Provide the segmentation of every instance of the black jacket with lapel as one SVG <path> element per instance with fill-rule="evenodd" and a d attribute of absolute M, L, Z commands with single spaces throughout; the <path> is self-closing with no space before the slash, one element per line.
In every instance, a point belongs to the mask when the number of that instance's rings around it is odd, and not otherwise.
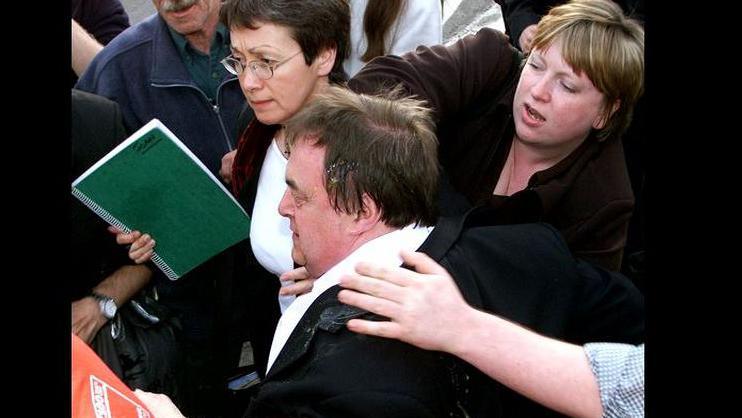
<path fill-rule="evenodd" d="M 247 415 L 255 417 L 293 416 L 312 417 L 442 417 L 457 416 L 486 417 L 538 417 L 559 416 L 495 382 L 474 368 L 446 354 L 422 350 L 397 341 L 355 334 L 347 330 L 345 323 L 353 317 L 379 318 L 340 303 L 336 297 L 339 287 L 335 286 L 325 291 L 309 308 L 292 333 L 267 376 Z M 428 254 L 447 269 L 455 279 L 466 300 L 475 307 L 500 315 L 543 334 L 580 344 L 591 341 L 611 341 L 637 344 L 643 341 L 644 311 L 642 295 L 626 278 L 574 258 L 556 229 L 545 224 L 490 226 L 479 221 L 490 218 L 474 210 L 463 218 L 442 218 L 419 250 Z"/>

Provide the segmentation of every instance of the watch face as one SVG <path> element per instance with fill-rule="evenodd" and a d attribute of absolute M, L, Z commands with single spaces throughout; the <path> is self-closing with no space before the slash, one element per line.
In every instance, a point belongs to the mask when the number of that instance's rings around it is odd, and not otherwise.
<path fill-rule="evenodd" d="M 114 301 L 110 299 L 109 300 L 105 300 L 101 302 L 101 309 L 103 314 L 106 318 L 110 319 L 114 317 L 117 309 Z"/>

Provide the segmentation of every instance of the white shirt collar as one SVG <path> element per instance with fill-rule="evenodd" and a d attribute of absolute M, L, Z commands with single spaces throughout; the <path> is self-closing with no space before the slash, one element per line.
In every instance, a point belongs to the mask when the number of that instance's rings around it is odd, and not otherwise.
<path fill-rule="evenodd" d="M 424 227 L 409 225 L 402 229 L 396 230 L 376 238 L 364 244 L 330 269 L 314 282 L 312 291 L 298 297 L 286 310 L 279 321 L 275 331 L 268 359 L 267 371 L 269 371 L 281 351 L 296 325 L 319 295 L 338 283 L 342 275 L 353 271 L 356 264 L 361 261 L 368 261 L 387 266 L 399 266 L 403 263 L 399 254 L 402 249 L 414 251 L 420 247 L 435 227 Z"/>

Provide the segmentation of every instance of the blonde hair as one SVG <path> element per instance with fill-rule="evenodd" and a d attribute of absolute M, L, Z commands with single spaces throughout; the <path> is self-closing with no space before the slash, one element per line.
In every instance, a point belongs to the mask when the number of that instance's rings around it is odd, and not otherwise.
<path fill-rule="evenodd" d="M 598 133 L 598 138 L 602 140 L 612 136 L 621 136 L 630 124 L 633 108 L 643 91 L 644 77 L 644 30 L 638 22 L 625 16 L 619 5 L 610 0 L 573 0 L 565 4 L 553 8 L 539 22 L 533 42 L 533 49 L 545 50 L 557 40 L 561 41 L 563 58 L 577 73 L 584 72 L 598 90 L 606 96 L 603 114 L 605 125 Z M 619 108 L 613 113 L 615 103 L 619 103 Z"/>

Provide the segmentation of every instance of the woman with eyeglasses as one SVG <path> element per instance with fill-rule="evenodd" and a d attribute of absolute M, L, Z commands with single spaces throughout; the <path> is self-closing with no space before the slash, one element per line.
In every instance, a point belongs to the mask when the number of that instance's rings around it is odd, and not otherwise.
<path fill-rule="evenodd" d="M 229 0 L 222 5 L 221 20 L 230 30 L 232 54 L 222 61 L 226 68 L 238 78 L 248 105 L 253 109 L 255 116 L 240 137 L 232 165 L 228 154 L 223 161 L 223 169 L 231 166 L 232 177 L 228 179 L 237 198 L 251 216 L 250 238 L 238 252 L 237 257 L 247 257 L 248 261 L 244 275 L 250 281 L 252 314 L 248 319 L 256 329 L 253 333 L 253 348 L 259 369 L 264 368 L 274 328 L 279 316 L 296 295 L 308 290 L 300 280 L 295 285 L 292 279 L 297 279 L 292 256 L 292 235 L 287 218 L 281 217 L 276 208 L 286 188 L 285 179 L 288 152 L 281 125 L 294 115 L 317 94 L 329 86 L 347 80 L 342 65 L 348 53 L 350 12 L 347 0 Z M 279 293 L 279 282 L 276 277 L 289 273 L 284 284 Z M 276 304 L 275 294 L 279 294 L 280 312 Z"/>
<path fill-rule="evenodd" d="M 232 247 L 235 257 L 235 272 L 232 298 L 242 306 L 235 306 L 236 311 L 246 315 L 245 325 L 250 331 L 255 363 L 261 376 L 264 371 L 274 329 L 280 314 L 296 296 L 311 289 L 311 282 L 304 280 L 303 270 L 294 270 L 292 255 L 292 235 L 287 218 L 280 217 L 277 208 L 286 187 L 284 178 L 288 152 L 281 125 L 294 115 L 317 94 L 329 86 L 347 80 L 342 66 L 349 49 L 350 13 L 348 0 L 226 0 L 221 7 L 221 21 L 230 31 L 231 54 L 221 61 L 227 70 L 237 77 L 247 102 L 256 115 L 239 137 L 236 151 L 223 156 L 221 173 L 240 203 L 251 216 L 250 238 Z M 132 243 L 128 255 L 139 264 L 151 258 L 155 242 L 147 235 L 136 233 L 126 242 L 119 236 L 119 243 Z M 249 295 L 249 300 L 241 300 L 233 295 Z M 279 283 L 278 276 L 287 280 Z"/>

